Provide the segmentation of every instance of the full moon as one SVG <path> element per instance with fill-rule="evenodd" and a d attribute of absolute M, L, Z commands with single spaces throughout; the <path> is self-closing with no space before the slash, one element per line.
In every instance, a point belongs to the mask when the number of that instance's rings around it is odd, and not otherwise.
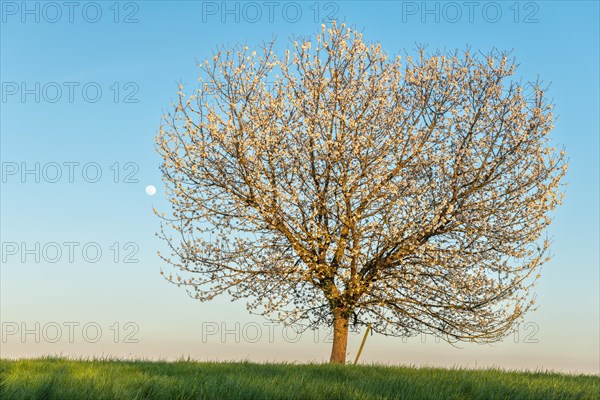
<path fill-rule="evenodd" d="M 148 194 L 146 195 L 153 196 L 156 192 L 156 187 L 152 185 L 148 185 L 145 189 L 145 192 Z"/>

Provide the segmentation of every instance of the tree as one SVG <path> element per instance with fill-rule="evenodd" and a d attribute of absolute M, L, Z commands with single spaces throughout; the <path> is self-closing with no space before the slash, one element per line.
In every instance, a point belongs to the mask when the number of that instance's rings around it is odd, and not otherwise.
<path fill-rule="evenodd" d="M 509 80 L 516 68 L 508 54 L 494 50 L 485 55 L 462 52 L 437 52 L 429 56 L 421 49 L 417 58 L 389 58 L 378 44 L 366 44 L 361 33 L 335 23 L 312 38 L 300 38 L 278 59 L 273 41 L 265 44 L 256 52 L 245 46 L 219 50 L 201 65 L 201 82 L 211 88 L 209 93 L 202 89 L 188 97 L 180 84 L 177 101 L 165 117 L 156 139 L 169 200 L 174 210 L 172 218 L 163 218 L 160 236 L 170 244 L 171 256 L 161 256 L 179 272 L 167 276 L 168 281 L 185 286 L 193 297 L 206 302 L 223 293 L 248 302 L 248 309 L 289 324 L 333 325 L 334 335 L 330 362 L 345 363 L 349 324 L 372 325 L 373 331 L 388 335 L 436 334 L 448 341 L 490 342 L 505 337 L 535 301 L 530 289 L 536 281 L 540 266 L 548 260 L 549 241 L 541 235 L 550 222 L 549 213 L 562 200 L 561 179 L 567 170 L 563 152 L 550 145 L 548 135 L 553 126 L 552 109 L 539 84 L 523 84 Z"/>

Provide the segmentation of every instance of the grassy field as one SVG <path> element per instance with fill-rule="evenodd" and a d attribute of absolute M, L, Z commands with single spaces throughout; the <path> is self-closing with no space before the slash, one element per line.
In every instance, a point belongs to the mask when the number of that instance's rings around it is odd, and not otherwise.
<path fill-rule="evenodd" d="M 215 399 L 219 400 L 238 399 L 474 399 L 600 399 L 600 376 L 564 375 L 555 373 L 511 372 L 496 370 L 474 370 L 372 366 L 342 366 L 314 364 L 255 364 L 246 362 L 234 363 L 123 361 L 115 360 L 71 360 L 56 358 L 26 360 L 0 360 L 0 399 L 14 399 Z"/>

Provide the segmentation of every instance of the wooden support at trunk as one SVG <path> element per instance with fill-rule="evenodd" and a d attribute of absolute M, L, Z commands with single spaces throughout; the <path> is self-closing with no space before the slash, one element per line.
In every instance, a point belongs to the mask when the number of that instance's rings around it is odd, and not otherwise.
<path fill-rule="evenodd" d="M 362 341 L 355 359 L 354 364 L 355 365 L 356 365 L 362 352 L 364 346 L 367 338 L 367 336 L 369 333 L 371 328 L 371 324 L 369 323 L 366 330 Z"/>

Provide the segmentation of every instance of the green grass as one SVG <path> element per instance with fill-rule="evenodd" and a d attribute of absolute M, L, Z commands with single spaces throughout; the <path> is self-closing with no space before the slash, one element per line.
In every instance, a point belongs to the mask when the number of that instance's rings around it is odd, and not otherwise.
<path fill-rule="evenodd" d="M 60 358 L 40 358 L 42 359 L 0 360 L 0 398 L 4 400 L 13 399 L 193 399 L 393 399 L 590 399 L 600 399 L 600 377 L 587 375 L 567 375 L 543 372 L 511 372 L 492 369 L 480 370 L 371 366 L 341 366 L 322 364 L 256 364 L 247 362 L 227 363 L 182 361 L 171 362 L 133 361 L 105 359 L 75 360 Z"/>

